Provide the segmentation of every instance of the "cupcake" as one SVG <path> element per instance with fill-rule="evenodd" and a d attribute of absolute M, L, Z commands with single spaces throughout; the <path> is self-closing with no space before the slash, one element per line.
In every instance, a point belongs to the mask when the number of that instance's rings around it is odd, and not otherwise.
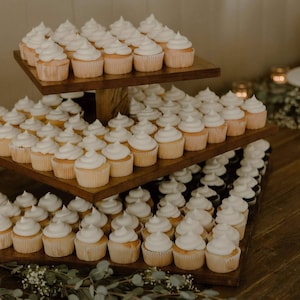
<path fill-rule="evenodd" d="M 23 253 L 32 253 L 37 252 L 42 249 L 43 245 L 42 240 L 42 232 L 40 224 L 33 220 L 28 218 L 23 217 L 14 225 L 12 233 L 12 239 L 13 247 L 16 252 Z"/>
<path fill-rule="evenodd" d="M 170 39 L 167 43 L 165 48 L 164 49 L 165 56 L 164 57 L 164 62 L 167 67 L 176 68 L 180 68 L 189 67 L 193 65 L 195 56 L 195 50 L 192 45 L 192 44 L 188 39 L 188 38 L 182 35 L 178 32 L 177 32 L 174 37 Z"/>
<path fill-rule="evenodd" d="M 154 28 L 151 30 L 148 36 L 152 37 L 153 40 L 164 49 L 165 49 L 168 42 L 170 40 L 175 37 L 175 32 L 167 26 L 166 25 L 164 26 L 160 25 L 156 31 L 155 28 Z M 153 31 L 155 30 L 155 32 Z"/>
<path fill-rule="evenodd" d="M 65 98 L 63 97 L 68 97 L 75 96 L 74 93 L 65 93 L 60 95 L 65 99 L 59 106 L 59 108 L 63 111 L 68 113 L 70 115 L 68 116 L 73 116 L 79 113 L 82 114 L 83 112 L 81 106 L 77 103 L 71 98 Z M 80 98 L 83 94 L 83 92 L 79 92 L 79 93 Z M 77 96 L 77 93 L 76 94 Z"/>
<path fill-rule="evenodd" d="M 65 122 L 69 119 L 69 115 L 67 112 L 61 111 L 63 110 L 59 107 L 56 108 L 51 110 L 46 116 L 46 122 L 56 127 L 63 129 L 64 127 Z"/>
<path fill-rule="evenodd" d="M 74 252 L 74 244 L 75 234 L 72 230 L 72 227 L 68 224 L 65 223 L 60 220 L 56 221 L 53 221 L 47 226 L 43 229 L 43 233 L 42 238 L 45 254 L 51 257 L 64 257 L 70 255 Z"/>
<path fill-rule="evenodd" d="M 136 202 L 139 199 L 147 203 L 151 208 L 155 205 L 154 204 L 151 193 L 150 192 L 147 188 L 143 188 L 142 186 L 137 186 L 139 187 L 129 190 L 127 195 L 125 197 L 125 206 L 127 206 L 131 204 Z"/>
<path fill-rule="evenodd" d="M 228 91 L 227 93 L 222 96 L 221 97 L 219 101 L 224 107 L 233 107 L 231 106 L 237 107 L 241 107 L 243 105 L 244 101 L 244 100 L 239 97 L 234 93 L 232 91 Z"/>
<path fill-rule="evenodd" d="M 35 105 L 35 102 L 27 96 L 24 97 L 18 100 L 17 101 L 14 105 L 14 109 L 18 112 L 25 114 L 26 117 L 29 117 L 29 112 L 31 108 Z"/>
<path fill-rule="evenodd" d="M 235 196 L 241 198 L 246 202 L 248 206 L 252 206 L 255 205 L 256 201 L 256 194 L 254 190 L 246 184 L 235 184 L 233 188 L 229 191 L 229 195 L 231 196 Z M 247 214 L 245 211 L 245 215 L 247 216 Z"/>
<path fill-rule="evenodd" d="M 20 129 L 16 128 L 8 123 L 4 124 L 5 125 L 0 126 L 0 156 L 7 157 L 11 156 L 10 144 L 13 139 L 20 133 L 21 133 Z"/>
<path fill-rule="evenodd" d="M 104 64 L 104 73 L 108 74 L 112 74 L 114 75 L 130 73 L 132 71 L 133 59 L 132 52 L 131 48 L 126 45 L 127 44 L 122 43 L 118 40 L 116 40 L 111 43 L 110 44 L 105 46 L 103 50 Z"/>
<path fill-rule="evenodd" d="M 12 234 L 13 224 L 11 220 L 7 217 L 3 216 L 0 213 L 0 250 L 8 248 L 12 245 Z"/>
<path fill-rule="evenodd" d="M 53 193 L 48 192 L 42 196 L 38 201 L 37 205 L 40 207 L 44 208 L 49 214 L 52 217 L 55 213 L 57 211 L 61 209 L 62 207 L 62 199 Z"/>
<path fill-rule="evenodd" d="M 209 232 L 210 232 L 214 225 L 215 221 L 211 214 L 209 212 L 202 209 L 197 208 L 193 208 L 195 209 L 190 210 L 186 213 L 185 217 L 189 217 L 193 219 L 198 220 L 206 231 Z"/>
<path fill-rule="evenodd" d="M 222 200 L 222 204 L 220 205 L 219 209 L 226 209 L 227 207 L 231 207 L 235 210 L 243 214 L 247 222 L 249 211 L 249 206 L 247 202 L 241 197 L 232 195 Z"/>
<path fill-rule="evenodd" d="M 135 202 L 128 205 L 127 206 L 125 211 L 129 214 L 137 217 L 142 224 L 145 224 L 152 216 L 152 211 L 150 205 L 140 199 L 139 199 L 135 201 Z"/>
<path fill-rule="evenodd" d="M 32 205 L 31 209 L 25 211 L 24 213 L 24 217 L 32 219 L 40 224 L 42 229 L 43 228 L 46 227 L 49 223 L 50 222 L 50 218 L 48 212 L 44 209 L 41 207 L 34 205 Z"/>
<path fill-rule="evenodd" d="M 166 195 L 180 192 L 178 193 L 184 193 L 187 189 L 187 188 L 184 183 L 180 182 L 178 182 L 174 177 L 167 180 L 162 180 L 159 184 L 158 191 L 159 189 L 159 199 L 160 199 Z"/>
<path fill-rule="evenodd" d="M 108 197 L 97 202 L 96 205 L 100 212 L 104 213 L 109 219 L 109 224 L 111 221 L 111 220 L 118 216 L 122 214 L 123 208 L 123 204 L 120 199 L 118 195 L 115 195 Z"/>
<path fill-rule="evenodd" d="M 77 212 L 80 218 L 82 218 L 86 215 L 91 213 L 92 211 L 93 204 L 90 202 L 78 196 L 75 196 L 75 198 L 71 199 L 67 206 L 68 209 L 73 211 Z"/>
<path fill-rule="evenodd" d="M 102 124 L 99 119 L 96 119 L 96 120 L 87 126 L 83 132 L 84 137 L 85 136 L 89 136 L 91 134 L 95 135 L 97 138 L 102 139 L 103 139 L 105 134 L 110 131 L 109 130 L 109 129 Z"/>
<path fill-rule="evenodd" d="M 4 114 L 2 118 L 4 122 L 9 124 L 14 127 L 19 128 L 20 124 L 24 122 L 26 119 L 26 115 L 23 113 L 19 112 L 14 108 L 10 111 L 9 111 L 5 114 Z"/>
<path fill-rule="evenodd" d="M 209 270 L 213 272 L 220 273 L 227 273 L 233 271 L 237 269 L 239 265 L 240 256 L 241 252 L 240 248 L 237 246 L 224 235 L 213 239 L 207 243 L 205 252 L 206 264 Z"/>
<path fill-rule="evenodd" d="M 240 240 L 240 236 L 239 231 L 232 226 L 228 224 L 222 223 L 215 225 L 212 230 L 209 234 L 208 237 L 208 241 L 211 241 L 213 238 L 220 237 L 223 235 L 225 235 L 230 240 L 237 246 L 239 246 Z"/>
<path fill-rule="evenodd" d="M 74 52 L 72 56 L 71 61 L 73 72 L 75 77 L 82 78 L 93 78 L 101 76 L 103 74 L 103 70 L 104 60 L 102 56 L 101 51 L 97 50 L 91 43 L 86 40 L 81 43 L 79 48 Z"/>
<path fill-rule="evenodd" d="M 157 130 L 157 126 L 155 125 L 151 122 L 146 119 L 142 119 L 144 120 L 139 121 L 132 126 L 130 130 L 132 133 L 133 134 L 139 133 L 139 132 L 143 131 L 143 132 L 148 134 L 153 137 L 155 133 Z"/>
<path fill-rule="evenodd" d="M 62 179 L 72 179 L 76 178 L 76 174 L 74 169 L 74 165 L 77 158 L 83 155 L 83 151 L 80 147 L 70 144 L 72 143 L 67 143 L 56 150 L 53 157 L 51 158 L 51 162 L 53 170 L 55 176 Z"/>
<path fill-rule="evenodd" d="M 165 234 L 172 240 L 173 240 L 174 236 L 174 228 L 171 223 L 169 219 L 166 217 L 162 217 L 155 215 L 154 215 L 145 223 L 144 227 L 141 232 L 143 240 L 145 241 L 150 234 L 157 232 L 161 232 Z"/>
<path fill-rule="evenodd" d="M 128 146 L 128 140 L 131 135 L 132 135 L 130 131 L 123 127 L 118 127 L 112 130 L 111 130 L 104 135 L 104 141 L 109 144 L 112 144 L 117 142 L 122 144 L 126 146 Z"/>
<path fill-rule="evenodd" d="M 170 202 L 164 202 L 166 203 L 162 206 L 159 206 L 159 207 L 156 212 L 156 215 L 160 217 L 164 217 L 168 218 L 170 222 L 174 228 L 182 221 L 183 217 L 183 216 L 179 208 Z"/>
<path fill-rule="evenodd" d="M 93 225 L 101 229 L 104 233 L 104 234 L 108 235 L 110 232 L 111 225 L 110 224 L 108 221 L 108 217 L 102 212 L 100 212 L 97 208 L 93 206 L 91 212 L 83 217 L 80 223 L 81 228 L 82 227 L 86 227 L 90 225 Z"/>
<path fill-rule="evenodd" d="M 186 203 L 186 202 L 185 198 L 182 193 L 178 192 L 173 192 L 175 193 L 170 193 L 165 195 L 164 197 L 160 199 L 157 205 L 158 208 L 161 207 L 165 206 L 167 202 L 172 203 L 170 204 L 175 205 L 183 214 Z"/>
<path fill-rule="evenodd" d="M 171 112 L 172 113 L 178 115 L 181 110 L 181 106 L 178 102 L 170 100 L 166 100 L 168 101 L 164 101 L 162 105 L 160 106 L 159 110 L 163 113 Z"/>
<path fill-rule="evenodd" d="M 37 102 L 37 103 L 32 106 L 29 110 L 29 114 L 31 118 L 32 117 L 43 122 L 46 120 L 46 116 L 51 110 L 52 109 L 48 106 L 44 104 L 40 101 Z"/>
<path fill-rule="evenodd" d="M 174 262 L 175 266 L 181 269 L 186 270 L 195 270 L 200 268 L 204 265 L 205 259 L 205 252 L 206 244 L 204 240 L 198 235 L 192 232 L 180 236 L 176 238 L 172 249 L 173 253 Z"/>
<path fill-rule="evenodd" d="M 48 137 L 55 140 L 56 136 L 57 136 L 62 133 L 62 129 L 57 126 L 50 124 L 52 123 L 47 123 L 47 124 L 43 126 L 37 130 L 36 135 L 38 138 L 43 139 L 47 137 Z"/>
<path fill-rule="evenodd" d="M 151 72 L 161 70 L 163 66 L 163 62 L 164 54 L 163 49 L 158 44 L 151 40 L 146 36 L 145 35 L 144 41 L 138 45 L 138 47 L 134 49 L 133 56 L 133 64 L 136 71 L 145 72 Z"/>
<path fill-rule="evenodd" d="M 69 210 L 64 204 L 61 209 L 55 212 L 54 216 L 52 217 L 52 221 L 60 221 L 65 223 L 71 226 L 72 230 L 76 232 L 78 230 L 80 221 L 78 212 L 76 211 Z"/>
<path fill-rule="evenodd" d="M 145 95 L 145 99 L 143 99 L 143 102 L 144 106 L 150 106 L 148 107 L 159 109 L 159 107 L 163 104 L 163 100 L 162 100 L 161 96 L 158 95 L 153 92 L 154 93 L 148 94 L 150 95 Z"/>
<path fill-rule="evenodd" d="M 116 142 L 112 144 L 108 144 L 102 151 L 102 153 L 106 158 L 107 160 L 110 165 L 110 176 L 113 177 L 121 177 L 130 175 L 133 171 L 133 155 L 130 151 L 128 147 L 119 143 L 120 142 Z"/>
<path fill-rule="evenodd" d="M 207 142 L 211 144 L 212 143 L 221 143 L 225 141 L 226 139 L 227 128 L 227 124 L 222 116 L 218 113 L 212 110 L 208 114 L 204 115 L 203 120 L 205 126 L 208 131 L 208 138 Z"/>
<path fill-rule="evenodd" d="M 207 236 L 207 232 L 204 228 L 200 221 L 193 218 L 189 216 L 185 216 L 180 223 L 176 226 L 175 231 L 175 238 L 178 238 L 179 236 L 189 234 L 187 233 L 191 232 L 199 236 L 204 240 L 206 240 Z"/>
<path fill-rule="evenodd" d="M 41 103 L 51 108 L 52 109 L 56 109 L 61 103 L 63 99 L 62 98 L 59 94 L 51 94 L 47 95 L 43 95 L 41 99 L 40 100 Z"/>
<path fill-rule="evenodd" d="M 227 106 L 229 107 L 224 107 L 222 111 L 222 115 L 227 125 L 227 131 L 226 135 L 229 136 L 237 136 L 242 135 L 245 133 L 246 127 L 246 121 L 245 112 L 242 110 L 237 106 Z"/>
<path fill-rule="evenodd" d="M 61 131 L 56 135 L 54 139 L 58 144 L 60 146 L 66 145 L 68 143 L 73 145 L 77 145 L 78 143 L 82 141 L 82 136 L 76 133 L 72 127 L 69 127 Z"/>
<path fill-rule="evenodd" d="M 114 231 L 122 227 L 124 227 L 132 229 L 140 236 L 140 233 L 143 227 L 139 220 L 136 216 L 129 214 L 125 211 L 123 211 L 123 213 L 114 218 L 111 222 L 111 230 Z"/>
<path fill-rule="evenodd" d="M 138 121 L 141 121 L 145 119 L 155 124 L 156 120 L 160 117 L 162 113 L 157 109 L 156 108 L 152 108 L 148 106 L 146 106 L 143 110 L 137 113 L 137 117 Z"/>
<path fill-rule="evenodd" d="M 242 108 L 245 112 L 247 122 L 246 124 L 246 128 L 249 129 L 257 129 L 262 128 L 266 125 L 267 117 L 267 113 L 266 106 L 254 96 L 252 96 L 252 97 L 244 101 Z"/>
<path fill-rule="evenodd" d="M 202 195 L 212 203 L 214 207 L 217 207 L 221 202 L 220 196 L 215 190 L 210 187 L 206 185 L 202 186 L 200 186 L 192 191 L 191 194 L 192 197 L 196 197 L 198 193 L 199 194 Z"/>
<path fill-rule="evenodd" d="M 183 156 L 184 148 L 184 143 L 185 141 L 183 136 L 181 132 L 174 127 L 170 126 L 165 127 L 158 130 L 154 137 L 158 144 L 158 157 L 161 159 L 174 159 L 179 158 Z"/>
<path fill-rule="evenodd" d="M 117 116 L 109 120 L 107 126 L 108 124 L 109 129 L 115 129 L 119 127 L 126 128 L 124 129 L 130 130 L 131 126 L 135 125 L 134 124 L 134 120 L 127 116 L 118 112 Z"/>
<path fill-rule="evenodd" d="M 48 81 L 53 82 L 66 80 L 69 75 L 69 69 L 70 61 L 67 56 L 64 52 L 63 48 L 57 44 L 53 42 L 53 43 L 49 44 L 47 48 L 43 49 L 40 53 L 37 59 L 36 64 L 37 76 L 39 80 L 44 81 Z"/>
<path fill-rule="evenodd" d="M 211 201 L 210 201 L 201 194 L 200 193 L 196 193 L 194 196 L 190 197 L 185 206 L 185 211 L 186 213 L 196 208 L 197 209 L 205 210 L 206 211 L 212 215 L 214 214 L 214 208 Z"/>
<path fill-rule="evenodd" d="M 74 167 L 77 182 L 81 186 L 89 188 L 93 188 L 100 187 L 105 185 L 109 182 L 110 170 L 110 165 L 106 159 L 103 155 L 99 154 L 93 150 L 87 152 L 75 160 Z"/>
<path fill-rule="evenodd" d="M 8 200 L 0 206 L 0 215 L 5 216 L 3 217 L 8 217 L 12 222 L 14 224 L 21 218 L 22 214 L 22 212 L 19 206 L 15 204 Z"/>
<path fill-rule="evenodd" d="M 80 147 L 86 152 L 90 151 L 94 151 L 100 154 L 101 154 L 102 149 L 108 144 L 105 141 L 98 138 L 97 137 L 97 136 L 91 133 L 88 135 L 83 137 L 81 141 L 81 142 L 78 143 L 79 148 Z"/>
<path fill-rule="evenodd" d="M 24 122 L 19 125 L 19 127 L 22 131 L 26 131 L 31 134 L 36 135 L 38 130 L 40 130 L 45 124 L 43 122 L 32 117 L 27 119 Z"/>
<path fill-rule="evenodd" d="M 223 224 L 228 224 L 232 226 L 239 231 L 240 235 L 240 240 L 242 240 L 244 236 L 245 232 L 246 224 L 246 220 L 245 216 L 241 213 L 233 209 L 233 208 L 229 206 L 225 208 L 217 211 L 217 214 L 215 220 L 217 225 L 218 224 L 222 223 Z"/>
<path fill-rule="evenodd" d="M 163 267 L 172 264 L 173 260 L 173 256 L 172 251 L 173 243 L 170 239 L 167 234 L 158 231 L 151 234 L 143 242 L 141 247 L 144 261 L 148 266 L 157 267 Z"/>
<path fill-rule="evenodd" d="M 132 229 L 127 228 L 123 226 L 109 234 L 108 246 L 109 256 L 111 261 L 115 263 L 122 264 L 128 264 L 136 262 L 138 260 L 140 253 L 140 248 L 141 242 L 138 238 L 137 233 Z"/>
<path fill-rule="evenodd" d="M 179 116 L 176 114 L 170 109 L 171 110 L 166 110 L 156 121 L 156 125 L 160 128 L 162 128 L 168 125 L 170 125 L 174 127 L 178 128 L 178 126 L 181 120 Z"/>
<path fill-rule="evenodd" d="M 38 201 L 36 197 L 31 193 L 24 190 L 23 193 L 17 196 L 16 197 L 13 203 L 19 207 L 23 213 L 27 210 L 31 209 L 32 206 L 37 204 Z"/>
<path fill-rule="evenodd" d="M 52 158 L 54 154 L 54 153 L 59 147 L 57 143 L 53 141 L 50 137 L 45 137 L 45 138 L 38 142 L 33 146 L 31 148 L 31 164 L 33 169 L 40 171 L 52 171 L 51 157 Z"/>
<path fill-rule="evenodd" d="M 153 13 L 151 13 L 151 14 L 141 21 L 140 22 L 138 28 L 138 29 L 142 34 L 146 35 L 150 33 L 153 29 L 154 28 L 158 25 L 162 25 L 160 21 L 157 20 Z"/>
<path fill-rule="evenodd" d="M 84 261 L 98 261 L 106 255 L 107 245 L 107 238 L 104 234 L 102 230 L 91 224 L 86 227 L 82 227 L 76 234 L 74 242 L 76 253 L 77 258 Z"/>
<path fill-rule="evenodd" d="M 129 148 L 133 155 L 134 163 L 133 161 L 134 166 L 141 167 L 146 167 L 154 165 L 157 161 L 158 147 L 158 145 L 154 138 L 142 131 L 141 132 L 131 135 L 128 140 Z"/>
<path fill-rule="evenodd" d="M 200 119 L 196 119 L 191 116 L 189 116 L 186 120 L 182 120 L 179 124 L 178 127 L 179 129 L 182 133 L 185 140 L 184 149 L 187 151 L 197 151 L 205 149 L 207 144 L 208 136 L 208 132 L 204 125 L 201 121 Z"/>

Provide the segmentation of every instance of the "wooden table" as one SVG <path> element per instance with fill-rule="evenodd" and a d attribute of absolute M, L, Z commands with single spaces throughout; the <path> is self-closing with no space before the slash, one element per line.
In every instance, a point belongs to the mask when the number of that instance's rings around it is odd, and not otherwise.
<path fill-rule="evenodd" d="M 220 297 L 234 297 L 238 299 L 300 299 L 300 230 L 300 211 L 299 207 L 300 193 L 300 131 L 285 129 L 281 129 L 268 139 L 271 143 L 273 150 L 270 161 L 268 180 L 265 186 L 264 195 L 255 218 L 255 223 L 249 248 L 241 270 L 240 285 L 236 287 L 208 286 L 220 292 Z M 37 181 L 9 172 L 6 177 L 1 177 L 0 186 L 1 192 L 11 195 L 19 195 L 27 185 L 38 185 Z M 3 287 L 15 287 L 16 283 L 8 278 L 6 272 L 0 271 L 1 283 Z"/>

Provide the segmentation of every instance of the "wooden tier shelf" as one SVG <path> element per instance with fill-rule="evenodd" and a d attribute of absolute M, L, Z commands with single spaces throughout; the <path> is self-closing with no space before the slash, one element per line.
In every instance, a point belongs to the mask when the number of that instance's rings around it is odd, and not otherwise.
<path fill-rule="evenodd" d="M 184 151 L 185 152 L 182 158 L 171 160 L 164 160 L 160 159 L 156 164 L 150 167 L 140 168 L 135 167 L 133 174 L 124 177 L 116 178 L 111 178 L 108 184 L 99 188 L 84 188 L 78 185 L 76 179 L 68 180 L 59 179 L 53 175 L 53 172 L 41 172 L 32 169 L 31 164 L 21 164 L 14 162 L 11 158 L 1 157 L 0 160 L 0 166 L 15 171 L 32 178 L 40 182 L 69 193 L 83 198 L 93 203 L 97 201 L 113 195 L 119 193 L 123 192 L 152 181 L 160 177 L 165 176 L 183 168 L 187 167 L 193 164 L 202 162 L 210 158 L 223 153 L 227 151 L 235 149 L 261 138 L 264 138 L 276 132 L 278 128 L 274 125 L 268 124 L 264 128 L 256 130 L 247 130 L 244 135 L 236 137 L 227 137 L 225 142 L 217 144 L 208 144 L 204 150 L 193 152 Z"/>
<path fill-rule="evenodd" d="M 37 73 L 35 68 L 28 65 L 20 56 L 20 51 L 16 50 L 13 53 L 15 59 L 36 86 L 43 95 L 50 94 L 55 94 L 80 91 L 110 89 L 121 88 L 146 84 L 163 83 L 199 79 L 214 77 L 220 76 L 220 68 L 196 56 L 193 66 L 186 68 L 171 68 L 165 67 L 161 70 L 153 72 L 140 72 L 134 71 L 130 73 L 122 75 L 114 75 L 104 74 L 103 76 L 91 79 L 85 79 L 75 78 L 72 73 L 70 75 L 68 79 L 64 81 L 54 82 L 46 82 L 40 81 L 37 77 Z"/>

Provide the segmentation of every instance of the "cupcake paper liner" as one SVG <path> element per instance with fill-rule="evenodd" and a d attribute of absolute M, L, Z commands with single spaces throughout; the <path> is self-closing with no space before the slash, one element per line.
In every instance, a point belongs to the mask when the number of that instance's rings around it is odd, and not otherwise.
<path fill-rule="evenodd" d="M 146 56 L 138 55 L 134 54 L 133 59 L 133 61 L 134 67 L 136 71 L 145 72 L 151 72 L 161 70 L 163 66 L 163 62 L 164 54 L 163 52 L 155 55 L 150 55 Z"/>

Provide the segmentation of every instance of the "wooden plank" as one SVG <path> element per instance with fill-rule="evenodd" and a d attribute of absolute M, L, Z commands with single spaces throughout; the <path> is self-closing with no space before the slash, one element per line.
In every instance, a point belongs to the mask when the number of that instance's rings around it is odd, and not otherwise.
<path fill-rule="evenodd" d="M 116 178 L 111 178 L 108 184 L 99 188 L 84 188 L 78 185 L 76 179 L 69 180 L 65 180 L 57 178 L 53 175 L 53 172 L 42 172 L 32 169 L 31 164 L 23 164 L 15 163 L 11 158 L 3 157 L 0 158 L 0 166 L 14 170 L 41 182 L 70 193 L 84 198 L 89 201 L 94 202 L 118 193 L 120 193 L 149 182 L 166 175 L 173 173 L 174 171 L 182 169 L 193 164 L 201 162 L 207 159 L 230 150 L 235 149 L 241 146 L 249 143 L 257 139 L 265 137 L 275 133 L 278 130 L 276 126 L 269 124 L 264 128 L 256 130 L 247 130 L 244 135 L 236 137 L 228 137 L 225 142 L 217 144 L 209 144 L 204 150 L 198 151 L 185 151 L 184 155 L 180 159 L 168 160 L 159 159 L 155 165 L 145 168 L 134 168 L 133 174 L 124 177 Z"/>
<path fill-rule="evenodd" d="M 39 90 L 43 94 L 56 94 L 68 92 L 72 92 L 90 90 L 110 89 L 154 83 L 160 82 L 161 83 L 181 81 L 214 77 L 220 76 L 220 68 L 209 62 L 196 56 L 193 66 L 185 68 L 169 68 L 164 66 L 162 70 L 151 72 L 140 72 L 134 71 L 130 73 L 122 75 L 113 75 L 105 74 L 99 77 L 90 79 L 85 79 L 75 78 L 72 73 L 67 80 L 58 82 L 43 82 L 38 79 L 36 69 L 27 65 L 27 63 L 21 59 L 20 51 L 16 50 L 13 53 L 15 59 Z"/>

